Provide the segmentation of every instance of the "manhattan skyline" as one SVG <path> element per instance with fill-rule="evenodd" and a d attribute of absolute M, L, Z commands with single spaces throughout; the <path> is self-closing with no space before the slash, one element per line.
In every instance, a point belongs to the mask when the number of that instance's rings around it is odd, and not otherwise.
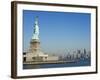
<path fill-rule="evenodd" d="M 65 12 L 56 12 L 40 11 L 35 11 L 27 10 L 23 10 L 23 51 L 27 51 L 28 48 L 30 44 L 30 40 L 31 40 L 34 28 L 34 25 L 35 17 L 38 16 L 40 32 L 40 42 L 41 50 L 43 50 L 43 52 L 50 53 L 56 53 L 60 54 L 71 50 L 82 49 L 86 48 L 84 49 L 90 50 L 90 36 L 91 28 L 90 30 L 91 24 L 90 26 L 91 15 L 88 13 L 81 13 Z"/>

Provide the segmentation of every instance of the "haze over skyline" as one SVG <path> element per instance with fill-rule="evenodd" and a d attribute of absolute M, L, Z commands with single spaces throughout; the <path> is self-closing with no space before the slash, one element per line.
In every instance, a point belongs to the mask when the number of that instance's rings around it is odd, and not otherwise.
<path fill-rule="evenodd" d="M 24 40 L 23 45 L 23 51 L 26 51 L 29 47 L 31 38 L 32 38 L 33 31 L 34 27 L 35 17 L 38 16 L 40 32 L 40 40 L 41 44 L 40 42 L 41 49 L 43 52 L 50 53 L 58 53 L 58 54 L 67 52 L 72 50 L 83 49 L 85 48 L 86 50 L 90 50 L 90 35 L 91 29 L 90 25 L 91 15 L 88 13 L 82 13 L 60 12 L 55 12 L 39 11 L 23 10 L 23 42 Z"/>

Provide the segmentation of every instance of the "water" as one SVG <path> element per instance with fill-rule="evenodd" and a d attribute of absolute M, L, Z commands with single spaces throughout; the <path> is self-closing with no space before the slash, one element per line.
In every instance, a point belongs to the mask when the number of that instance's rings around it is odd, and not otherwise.
<path fill-rule="evenodd" d="M 90 59 L 85 59 L 87 60 L 81 60 L 77 62 L 73 63 L 65 63 L 61 64 L 63 63 L 59 64 L 41 64 L 37 65 L 33 64 L 25 64 L 23 65 L 23 69 L 33 69 L 46 68 L 52 68 L 65 67 L 75 67 L 80 66 L 78 67 L 83 66 L 90 66 L 91 64 L 91 63 Z"/>

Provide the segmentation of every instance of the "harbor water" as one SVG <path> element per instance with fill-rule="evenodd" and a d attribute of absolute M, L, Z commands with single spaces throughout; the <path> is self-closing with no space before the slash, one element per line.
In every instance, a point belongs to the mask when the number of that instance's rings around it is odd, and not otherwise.
<path fill-rule="evenodd" d="M 33 69 L 46 68 L 54 68 L 67 67 L 74 67 L 87 66 L 91 66 L 91 62 L 90 59 L 86 59 L 84 60 L 80 60 L 76 62 L 70 63 L 65 63 L 53 64 L 55 63 L 51 64 L 53 63 L 47 64 L 37 64 L 39 65 L 35 64 L 23 64 L 23 69 Z"/>

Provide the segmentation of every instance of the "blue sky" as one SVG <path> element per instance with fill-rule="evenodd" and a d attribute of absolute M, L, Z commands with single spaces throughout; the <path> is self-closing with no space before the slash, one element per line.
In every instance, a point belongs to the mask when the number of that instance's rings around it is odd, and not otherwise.
<path fill-rule="evenodd" d="M 70 50 L 84 49 L 85 48 L 88 50 L 90 50 L 90 32 L 91 28 L 90 21 L 91 15 L 88 13 L 82 13 L 60 12 L 55 12 L 39 11 L 23 10 L 23 42 L 24 40 L 23 45 L 23 47 L 24 51 L 28 49 L 29 47 L 30 41 L 32 37 L 34 26 L 34 21 L 36 16 L 38 16 L 39 20 L 40 35 L 40 39 L 41 43 L 40 45 L 42 50 L 43 51 L 47 53 L 57 53 L 59 54 L 68 52 Z"/>

